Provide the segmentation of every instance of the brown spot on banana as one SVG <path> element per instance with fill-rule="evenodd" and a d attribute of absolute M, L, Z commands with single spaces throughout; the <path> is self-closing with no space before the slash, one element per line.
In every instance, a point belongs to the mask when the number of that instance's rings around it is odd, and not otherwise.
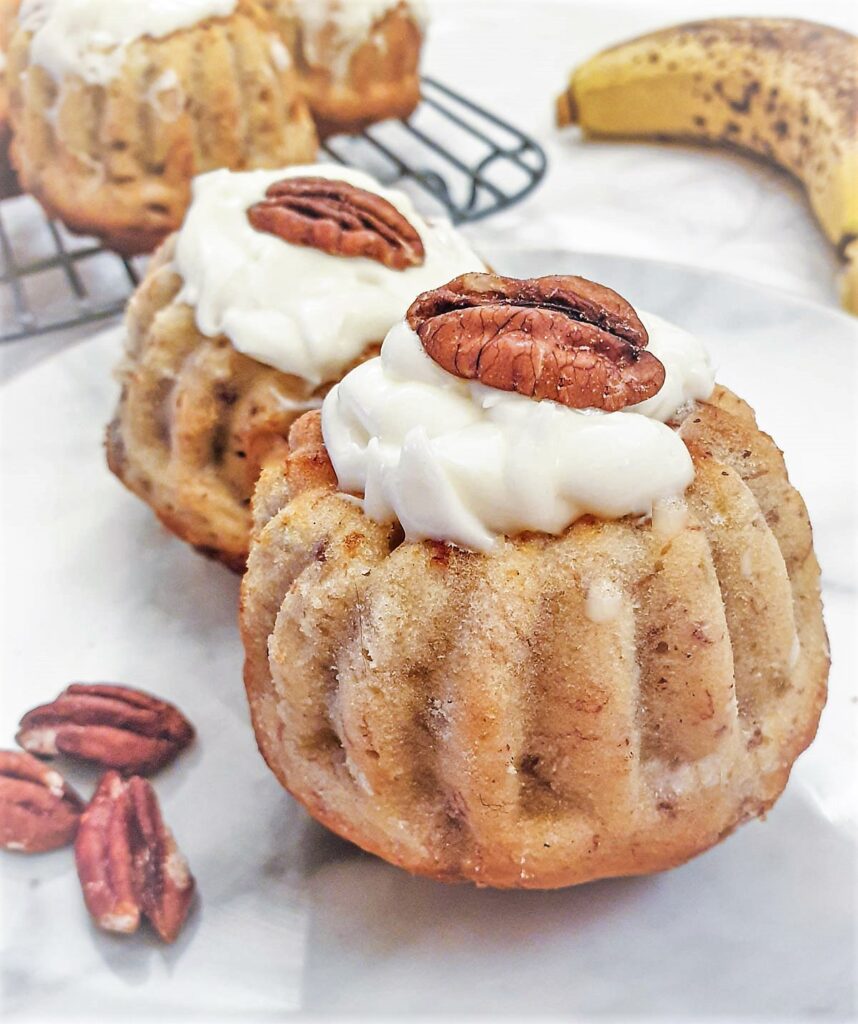
<path fill-rule="evenodd" d="M 722 18 L 683 24 L 622 43 L 596 55 L 576 69 L 557 105 L 558 125 L 578 124 L 586 136 L 638 138 L 723 144 L 760 156 L 797 177 L 805 186 L 813 212 L 827 236 L 842 254 L 849 241 L 858 236 L 858 38 L 845 31 L 796 19 Z"/>

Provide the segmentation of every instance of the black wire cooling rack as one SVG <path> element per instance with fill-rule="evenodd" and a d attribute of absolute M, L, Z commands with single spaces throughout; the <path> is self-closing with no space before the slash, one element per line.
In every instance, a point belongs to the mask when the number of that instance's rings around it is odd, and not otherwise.
<path fill-rule="evenodd" d="M 444 213 L 457 225 L 492 215 L 523 199 L 543 179 L 547 164 L 545 153 L 535 141 L 499 117 L 432 78 L 423 77 L 423 100 L 411 118 L 378 124 L 355 136 L 338 136 L 327 139 L 322 148 L 330 159 L 369 171 L 385 184 L 397 184 L 418 197 L 427 214 Z M 142 272 L 145 259 L 124 259 L 102 247 L 98 242 L 72 235 L 60 223 L 47 220 L 32 197 L 19 196 L 0 202 L 0 341 L 8 341 L 94 322 L 119 313 Z"/>

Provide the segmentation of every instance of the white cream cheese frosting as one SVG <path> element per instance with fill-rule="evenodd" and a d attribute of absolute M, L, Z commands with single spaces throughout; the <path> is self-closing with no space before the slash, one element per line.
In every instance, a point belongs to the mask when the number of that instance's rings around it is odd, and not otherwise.
<path fill-rule="evenodd" d="M 119 73 L 124 63 L 126 46 L 137 39 L 147 36 L 160 38 L 209 18 L 230 16 L 235 10 L 239 0 L 22 0 L 18 23 L 31 34 L 30 62 L 45 68 L 57 81 L 69 74 L 75 74 L 92 84 L 106 84 Z"/>
<path fill-rule="evenodd" d="M 399 521 L 408 540 L 438 539 L 477 551 L 491 551 L 502 537 L 528 531 L 558 534 L 585 513 L 608 519 L 652 514 L 654 505 L 681 496 L 694 477 L 693 463 L 683 441 L 666 423 L 687 403 L 710 396 L 715 379 L 705 348 L 696 337 L 651 314 L 639 314 L 650 335 L 649 349 L 665 365 L 666 381 L 659 395 L 620 412 L 577 410 L 549 401 L 540 401 L 460 379 L 439 367 L 425 352 L 418 337 L 405 321 L 396 325 L 387 336 L 380 355 L 353 370 L 329 393 L 323 405 L 322 424 L 325 443 L 341 489 L 360 497 L 367 517 L 379 522 Z"/>
<path fill-rule="evenodd" d="M 173 266 L 184 281 L 179 299 L 193 306 L 198 329 L 207 336 L 226 335 L 237 349 L 256 360 L 316 385 L 339 378 L 370 344 L 380 342 L 394 323 L 401 319 L 416 296 L 469 271 L 485 269 L 463 238 L 446 222 L 426 223 L 403 192 L 383 188 L 369 174 L 331 164 L 234 173 L 222 169 L 196 178 L 193 185 L 193 201 L 177 240 Z M 267 188 L 277 180 L 301 176 L 332 178 L 378 194 L 391 203 L 418 231 L 425 247 L 425 263 L 402 271 L 393 270 L 370 258 L 333 256 L 310 247 L 290 244 L 272 234 L 253 228 L 246 211 L 264 197 Z"/>
<path fill-rule="evenodd" d="M 353 53 L 372 36 L 373 27 L 395 8 L 402 6 L 424 32 L 428 19 L 428 12 L 424 0 L 294 0 L 294 9 L 301 27 L 304 55 L 310 65 L 327 68 L 335 79 L 342 80 L 347 74 Z"/>

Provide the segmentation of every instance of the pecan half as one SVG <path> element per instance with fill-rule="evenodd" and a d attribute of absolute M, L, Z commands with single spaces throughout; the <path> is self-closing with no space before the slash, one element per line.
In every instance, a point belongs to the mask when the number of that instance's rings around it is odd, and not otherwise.
<path fill-rule="evenodd" d="M 142 916 L 148 919 L 163 942 L 172 942 L 178 936 L 191 904 L 195 883 L 170 831 L 163 821 L 156 795 L 149 782 L 139 777 L 124 779 L 114 770 L 104 775 L 91 802 L 83 814 L 75 844 L 75 859 L 86 906 L 98 926 L 109 931 L 128 934 L 137 930 Z"/>
<path fill-rule="evenodd" d="M 108 772 L 103 777 L 82 818 L 75 843 L 75 860 L 86 906 L 100 928 L 110 931 L 128 933 L 136 931 L 140 921 L 140 909 L 132 879 L 133 867 L 130 833 L 131 806 L 128 786 L 117 772 Z"/>
<path fill-rule="evenodd" d="M 646 350 L 648 334 L 632 306 L 611 289 L 579 277 L 559 276 L 520 280 L 476 273 L 459 277 L 446 286 L 420 295 L 410 308 L 406 318 L 419 337 L 427 354 L 449 373 L 505 391 L 513 391 L 535 399 L 548 399 L 573 408 L 594 408 L 613 412 L 655 396 L 664 383 L 665 371 L 660 361 Z"/>
<path fill-rule="evenodd" d="M 16 742 L 30 753 L 50 757 L 62 753 L 129 773 L 150 774 L 172 760 L 193 738 L 194 730 L 179 710 L 172 705 L 141 691 L 127 687 L 104 684 L 71 684 L 55 701 L 28 711 L 20 721 Z"/>
<path fill-rule="evenodd" d="M 74 838 L 84 804 L 77 794 L 56 771 L 28 754 L 17 751 L 0 751 L 0 843 L 5 849 L 29 853 L 48 851 L 69 844 Z"/>
<path fill-rule="evenodd" d="M 134 777 L 129 782 L 134 829 L 132 839 L 135 889 L 142 912 L 163 941 L 172 943 L 178 935 L 189 911 L 195 884 L 187 862 L 162 818 L 159 804 L 153 788 L 145 779 Z"/>
<path fill-rule="evenodd" d="M 420 235 L 411 223 L 389 202 L 380 196 L 342 181 L 315 177 L 298 177 L 284 179 L 271 185 L 266 192 L 266 198 L 248 209 L 248 219 L 255 229 L 273 234 L 289 243 L 314 248 L 331 255 L 370 258 L 391 269 L 401 271 L 424 263 L 425 251 Z"/>

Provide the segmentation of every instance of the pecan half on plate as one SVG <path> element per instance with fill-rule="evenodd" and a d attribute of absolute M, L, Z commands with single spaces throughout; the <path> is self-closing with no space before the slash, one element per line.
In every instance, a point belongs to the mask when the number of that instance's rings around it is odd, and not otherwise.
<path fill-rule="evenodd" d="M 5 849 L 29 853 L 48 851 L 67 845 L 75 838 L 84 803 L 57 771 L 28 754 L 17 751 L 0 751 L 0 843 Z"/>
<path fill-rule="evenodd" d="M 105 773 L 81 820 L 75 845 L 75 859 L 86 905 L 97 925 L 105 930 L 128 934 L 137 930 L 142 916 L 148 919 L 163 942 L 172 942 L 178 936 L 191 904 L 195 883 L 169 829 L 163 821 L 156 795 L 150 784 L 139 776 L 124 780 L 117 771 Z"/>
<path fill-rule="evenodd" d="M 662 388 L 666 373 L 660 361 L 646 350 L 648 335 L 632 305 L 611 289 L 579 277 L 558 276 L 521 280 L 476 273 L 461 276 L 443 287 L 423 294 L 411 305 L 406 318 L 429 356 L 449 373 L 505 391 L 512 391 L 536 399 L 548 399 L 570 407 L 616 411 L 649 399 Z"/>
<path fill-rule="evenodd" d="M 176 707 L 149 694 L 128 687 L 103 684 L 72 684 L 52 702 L 29 711 L 20 722 L 16 742 L 31 754 L 50 757 L 62 753 L 127 773 L 150 774 L 172 760 L 194 738 L 193 728 Z"/>
<path fill-rule="evenodd" d="M 423 264 L 425 257 L 423 242 L 417 230 L 392 204 L 379 195 L 338 180 L 314 177 L 295 177 L 275 182 L 266 190 L 266 198 L 248 209 L 249 222 L 257 230 L 270 233 L 292 244 L 311 247 L 331 255 L 372 259 L 391 269 L 400 271 Z"/>

